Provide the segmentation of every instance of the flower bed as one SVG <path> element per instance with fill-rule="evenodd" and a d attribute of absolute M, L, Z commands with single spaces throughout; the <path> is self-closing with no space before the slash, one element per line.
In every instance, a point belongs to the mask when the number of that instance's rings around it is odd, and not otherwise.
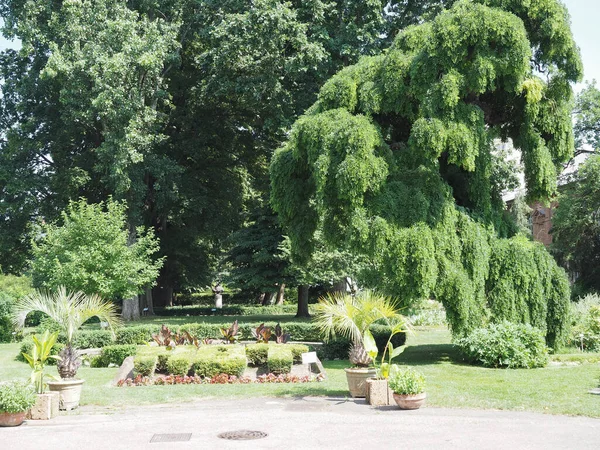
<path fill-rule="evenodd" d="M 255 383 L 259 384 L 272 383 L 304 383 L 316 381 L 317 382 L 323 381 L 324 377 L 322 373 L 314 377 L 306 376 L 298 376 L 287 374 L 277 374 L 269 373 L 258 377 L 254 380 L 249 377 L 224 374 L 220 374 L 210 377 L 172 375 L 160 376 L 154 378 L 146 376 L 138 375 L 133 379 L 125 379 L 118 382 L 117 386 L 124 387 L 162 385 L 206 384 L 250 384 Z"/>

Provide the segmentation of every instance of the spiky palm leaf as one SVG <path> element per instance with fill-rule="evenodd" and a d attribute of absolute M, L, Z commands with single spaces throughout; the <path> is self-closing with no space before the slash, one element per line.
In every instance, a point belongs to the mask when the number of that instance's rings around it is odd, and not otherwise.
<path fill-rule="evenodd" d="M 121 323 L 114 304 L 106 301 L 97 295 L 88 295 L 81 292 L 68 292 L 65 287 L 61 287 L 54 293 L 37 291 L 15 303 L 13 321 L 16 326 L 23 327 L 28 314 L 34 311 L 39 311 L 44 313 L 61 326 L 67 336 L 67 343 L 61 363 L 65 366 L 64 374 L 74 374 L 79 366 L 78 354 L 72 347 L 74 333 L 88 320 L 93 317 L 98 317 L 102 322 L 106 322 L 114 334 L 114 328 Z"/>
<path fill-rule="evenodd" d="M 339 335 L 349 338 L 354 344 L 362 344 L 364 334 L 372 324 L 381 319 L 392 320 L 403 317 L 399 314 L 395 302 L 390 298 L 371 291 L 364 291 L 354 296 L 341 292 L 330 294 L 320 298 L 316 310 L 315 322 L 325 337 L 332 337 Z"/>

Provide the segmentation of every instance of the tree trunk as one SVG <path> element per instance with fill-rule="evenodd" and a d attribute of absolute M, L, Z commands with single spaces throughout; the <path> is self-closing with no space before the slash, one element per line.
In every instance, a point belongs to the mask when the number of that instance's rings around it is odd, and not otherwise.
<path fill-rule="evenodd" d="M 282 305 L 284 302 L 285 284 L 283 283 L 281 283 L 277 294 L 276 304 L 278 305 Z"/>
<path fill-rule="evenodd" d="M 274 293 L 272 292 L 267 292 L 263 298 L 262 305 L 263 306 L 267 306 L 271 304 Z"/>
<path fill-rule="evenodd" d="M 140 316 L 140 312 L 138 296 L 136 295 L 131 298 L 123 300 L 122 317 L 124 321 L 128 321 L 139 320 Z"/>
<path fill-rule="evenodd" d="M 264 305 L 264 299 L 266 295 L 263 291 L 257 298 L 257 303 L 261 305 Z"/>
<path fill-rule="evenodd" d="M 308 308 L 308 299 L 309 289 L 308 285 L 301 285 L 297 287 L 298 295 L 298 306 L 297 311 L 296 318 L 309 318 L 310 316 Z"/>
<path fill-rule="evenodd" d="M 147 315 L 154 316 L 153 301 L 152 288 L 148 287 L 147 286 L 145 294 L 146 298 L 146 307 L 148 308 Z"/>

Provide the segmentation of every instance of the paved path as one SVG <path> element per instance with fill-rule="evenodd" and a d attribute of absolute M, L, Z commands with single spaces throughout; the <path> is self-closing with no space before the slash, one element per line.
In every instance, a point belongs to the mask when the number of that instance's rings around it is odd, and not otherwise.
<path fill-rule="evenodd" d="M 401 411 L 393 407 L 371 408 L 362 400 L 306 397 L 302 398 L 257 398 L 237 400 L 209 399 L 183 404 L 140 407 L 98 414 L 102 411 L 84 407 L 77 415 L 62 416 L 48 422 L 30 421 L 20 427 L 0 429 L 0 450 L 23 450 L 161 449 L 353 449 L 357 448 L 396 449 L 571 449 L 580 450 L 600 448 L 600 419 L 559 416 L 520 412 L 457 409 L 424 408 L 416 411 Z M 229 441 L 217 438 L 217 434 L 234 430 L 257 430 L 269 433 L 267 438 L 251 441 Z M 155 434 L 171 434 L 192 433 L 188 442 L 149 443 Z"/>

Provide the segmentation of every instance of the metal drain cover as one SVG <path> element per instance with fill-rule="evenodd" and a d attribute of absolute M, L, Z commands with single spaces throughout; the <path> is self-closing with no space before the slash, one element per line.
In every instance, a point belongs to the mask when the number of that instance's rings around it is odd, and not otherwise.
<path fill-rule="evenodd" d="M 154 434 L 149 443 L 175 442 L 183 442 L 191 440 L 192 433 L 180 433 L 178 434 Z"/>
<path fill-rule="evenodd" d="M 268 436 L 268 434 L 264 432 L 260 431 L 244 430 L 239 430 L 235 431 L 231 431 L 222 433 L 217 436 L 222 439 L 233 440 L 251 440 L 264 438 Z"/>

